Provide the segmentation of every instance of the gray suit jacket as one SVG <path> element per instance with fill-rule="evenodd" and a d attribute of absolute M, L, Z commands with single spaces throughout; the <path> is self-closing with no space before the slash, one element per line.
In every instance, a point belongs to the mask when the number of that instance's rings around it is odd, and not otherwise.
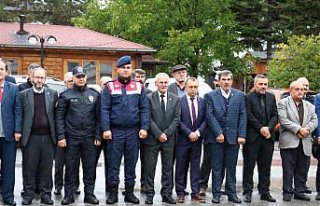
<path fill-rule="evenodd" d="M 143 142 L 145 144 L 154 145 L 159 143 L 158 138 L 163 132 L 168 136 L 168 141 L 164 143 L 170 146 L 174 146 L 175 138 L 175 134 L 177 130 L 180 123 L 180 107 L 179 98 L 175 95 L 169 92 L 168 93 L 166 109 L 165 116 L 165 120 L 162 120 L 162 116 L 158 91 L 155 91 L 148 95 L 149 102 L 150 118 L 150 126 L 148 136 Z"/>
<path fill-rule="evenodd" d="M 22 112 L 22 131 L 21 146 L 26 146 L 28 142 L 31 131 L 32 125 L 33 125 L 34 111 L 34 93 L 33 88 L 29 88 L 29 89 L 24 90 L 20 93 Z M 49 123 L 50 127 L 51 135 L 53 143 L 56 144 L 55 122 L 55 109 L 58 96 L 57 92 L 51 89 L 45 87 L 44 92 L 45 92 L 46 108 Z"/>
<path fill-rule="evenodd" d="M 310 129 L 310 134 L 314 131 L 318 123 L 314 105 L 304 100 L 303 101 L 304 114 L 302 126 L 300 124 L 299 116 L 298 111 L 294 102 L 291 96 L 283 99 L 279 101 L 278 106 L 278 110 L 280 125 L 281 123 L 280 132 L 279 143 L 280 149 L 294 148 L 298 147 L 300 142 L 300 138 L 296 135 L 301 127 L 306 127 Z M 311 134 L 306 137 L 302 139 L 303 148 L 305 155 L 310 156 L 312 153 L 312 139 Z"/>

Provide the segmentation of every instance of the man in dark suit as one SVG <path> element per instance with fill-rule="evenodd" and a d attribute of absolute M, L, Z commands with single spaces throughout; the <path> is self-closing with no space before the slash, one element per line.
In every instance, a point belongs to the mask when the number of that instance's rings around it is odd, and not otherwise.
<path fill-rule="evenodd" d="M 1 172 L 3 180 L 2 197 L 4 204 L 9 205 L 16 205 L 14 198 L 15 167 L 16 155 L 16 141 L 19 141 L 21 137 L 21 109 L 19 91 L 16 85 L 5 81 L 6 71 L 6 66 L 4 62 L 0 61 L 0 156 L 2 168 Z"/>
<path fill-rule="evenodd" d="M 216 204 L 220 203 L 221 190 L 223 166 L 223 162 L 225 163 L 226 173 L 226 193 L 230 202 L 241 203 L 241 201 L 236 194 L 236 168 L 239 149 L 239 145 L 245 143 L 247 119 L 247 116 L 245 104 L 245 96 L 243 92 L 232 88 L 233 76 L 231 72 L 227 70 L 223 70 L 219 75 L 218 81 L 221 89 L 217 89 L 211 92 L 206 95 L 207 111 L 207 123 L 209 128 L 207 136 L 211 153 L 212 177 L 212 195 L 213 193 L 212 203 Z"/>
<path fill-rule="evenodd" d="M 251 202 L 253 185 L 253 175 L 255 164 L 257 163 L 259 175 L 259 179 L 258 190 L 261 195 L 260 199 L 272 202 L 276 202 L 276 199 L 272 198 L 269 192 L 271 167 L 274 148 L 274 140 L 275 136 L 274 132 L 274 128 L 278 121 L 278 116 L 276 103 L 274 95 L 266 91 L 268 84 L 268 78 L 264 75 L 259 74 L 254 78 L 254 89 L 246 97 L 246 105 L 248 118 L 246 143 L 243 147 L 243 192 L 245 196 L 244 202 Z"/>
<path fill-rule="evenodd" d="M 23 170 L 26 171 L 25 182 L 25 191 L 22 203 L 24 205 L 31 205 L 34 198 L 34 192 L 36 185 L 36 174 L 39 167 L 41 194 L 41 203 L 50 205 L 54 203 L 51 198 L 51 193 L 53 185 L 52 178 L 52 170 L 56 140 L 55 127 L 55 107 L 58 97 L 57 92 L 44 86 L 46 78 L 46 71 L 42 68 L 38 67 L 32 71 L 32 75 L 33 87 L 25 90 L 21 92 L 22 118 L 22 134 L 21 145 L 23 148 L 24 157 Z"/>
<path fill-rule="evenodd" d="M 153 204 L 153 196 L 155 195 L 154 186 L 154 178 L 159 152 L 161 152 L 162 164 L 162 174 L 161 181 L 162 187 L 161 191 L 162 201 L 171 204 L 176 204 L 176 201 L 172 198 L 173 178 L 173 161 L 174 155 L 175 136 L 180 120 L 180 111 L 179 98 L 175 95 L 167 91 L 169 80 L 169 76 L 164 73 L 158 73 L 155 78 L 156 84 L 158 90 L 148 95 L 150 107 L 150 126 L 148 136 L 145 140 L 141 140 L 144 145 L 145 149 L 144 161 L 146 170 L 145 170 L 147 193 L 145 204 Z"/>
<path fill-rule="evenodd" d="M 177 135 L 176 140 L 176 150 L 175 152 L 176 156 L 175 185 L 179 203 L 184 203 L 185 196 L 184 191 L 187 184 L 186 180 L 187 174 L 185 168 L 190 164 L 191 168 L 190 171 L 190 177 L 192 193 L 191 194 L 192 200 L 203 202 L 205 201 L 204 197 L 199 194 L 200 187 L 199 186 L 200 162 L 201 153 L 202 139 L 205 134 L 206 128 L 206 119 L 205 115 L 206 109 L 204 100 L 200 97 L 198 97 L 198 89 L 199 83 L 197 79 L 193 77 L 191 77 L 186 80 L 185 87 L 186 95 L 181 98 L 180 101 L 181 110 L 180 125 Z"/>
<path fill-rule="evenodd" d="M 307 169 L 312 151 L 312 133 L 318 125 L 317 117 L 315 111 L 315 107 L 309 102 L 303 99 L 305 86 L 301 82 L 295 81 L 290 84 L 290 96 L 279 101 L 278 106 L 279 121 L 281 125 L 280 128 L 280 135 L 279 140 L 280 154 L 282 159 L 283 175 L 283 201 L 291 201 L 292 196 L 294 193 L 294 198 L 299 200 L 310 201 L 310 197 L 305 194 L 306 177 Z M 293 179 L 294 181 L 294 190 L 293 187 Z"/>
<path fill-rule="evenodd" d="M 187 68 L 183 65 L 177 65 L 173 67 L 171 71 L 173 77 L 175 78 L 176 82 L 172 83 L 168 86 L 168 92 L 170 92 L 178 96 L 179 97 L 181 97 L 185 95 L 185 81 L 187 77 Z"/>

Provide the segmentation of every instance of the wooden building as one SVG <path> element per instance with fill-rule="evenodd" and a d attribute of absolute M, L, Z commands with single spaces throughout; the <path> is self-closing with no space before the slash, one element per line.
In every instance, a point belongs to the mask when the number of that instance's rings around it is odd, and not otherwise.
<path fill-rule="evenodd" d="M 100 77 L 107 76 L 116 77 L 115 71 L 117 59 L 121 56 L 126 55 L 131 55 L 133 59 L 133 68 L 143 68 L 143 62 L 142 57 L 145 55 L 154 56 L 155 50 L 149 47 L 112 36 L 96 32 L 83 28 L 68 26 L 23 23 L 23 21 L 19 23 L 10 23 L 0 22 L 0 57 L 8 63 L 12 74 L 27 74 L 27 68 L 30 63 L 40 63 L 41 59 L 41 45 L 39 41 L 37 44 L 30 44 L 28 38 L 32 35 L 36 35 L 43 38 L 53 35 L 57 40 L 55 44 L 51 44 L 47 40 L 43 44 L 43 60 L 45 69 L 47 69 L 48 76 L 50 76 L 62 79 L 65 72 L 70 71 L 77 65 L 84 67 L 88 70 L 88 83 L 95 83 L 99 81 Z M 155 65 L 150 67 L 150 62 L 147 62 L 149 70 L 155 70 Z"/>

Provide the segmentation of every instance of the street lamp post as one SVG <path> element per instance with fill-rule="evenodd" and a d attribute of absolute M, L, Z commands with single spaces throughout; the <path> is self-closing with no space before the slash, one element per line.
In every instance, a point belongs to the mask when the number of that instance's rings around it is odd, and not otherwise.
<path fill-rule="evenodd" d="M 34 35 L 30 35 L 28 38 L 28 42 L 31 44 L 35 44 L 39 42 L 40 42 L 41 47 L 40 48 L 41 65 L 41 67 L 44 67 L 44 43 L 47 42 L 50 44 L 55 44 L 57 41 L 56 37 L 52 36 L 53 35 L 42 36 Z"/>

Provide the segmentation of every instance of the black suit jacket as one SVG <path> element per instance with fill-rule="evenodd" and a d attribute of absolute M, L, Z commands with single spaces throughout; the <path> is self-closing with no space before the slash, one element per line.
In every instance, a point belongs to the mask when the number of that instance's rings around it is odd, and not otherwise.
<path fill-rule="evenodd" d="M 28 142 L 31 131 L 32 125 L 33 125 L 34 111 L 34 93 L 33 88 L 28 88 L 30 89 L 23 90 L 20 94 L 21 99 L 22 115 L 22 133 L 21 144 L 22 146 L 26 146 Z M 44 89 L 45 97 L 46 108 L 48 119 L 48 121 L 50 126 L 51 136 L 54 144 L 56 144 L 55 120 L 55 110 L 57 99 L 58 101 L 58 96 L 57 92 L 51 89 L 47 88 Z"/>
<path fill-rule="evenodd" d="M 148 95 L 149 102 L 150 120 L 150 124 L 148 136 L 145 140 L 141 141 L 145 144 L 151 145 L 155 145 L 159 143 L 158 137 L 163 133 L 167 134 L 168 139 L 165 143 L 171 146 L 174 146 L 175 138 L 175 134 L 178 128 L 180 121 L 180 109 L 179 98 L 175 95 L 169 92 L 168 93 L 166 109 L 165 116 L 165 121 L 162 120 L 162 116 L 158 91 L 155 91 Z"/>
<path fill-rule="evenodd" d="M 246 105 L 248 118 L 247 129 L 247 137 L 246 141 L 247 143 L 251 143 L 255 141 L 260 135 L 260 129 L 264 126 L 268 126 L 270 130 L 273 141 L 275 138 L 274 128 L 278 121 L 278 115 L 276 102 L 275 97 L 272 93 L 266 92 L 266 98 L 265 96 L 266 102 L 266 112 L 268 123 L 267 125 L 263 125 L 261 115 L 262 117 L 262 111 L 260 102 L 260 98 L 259 94 L 254 91 L 246 95 Z"/>

